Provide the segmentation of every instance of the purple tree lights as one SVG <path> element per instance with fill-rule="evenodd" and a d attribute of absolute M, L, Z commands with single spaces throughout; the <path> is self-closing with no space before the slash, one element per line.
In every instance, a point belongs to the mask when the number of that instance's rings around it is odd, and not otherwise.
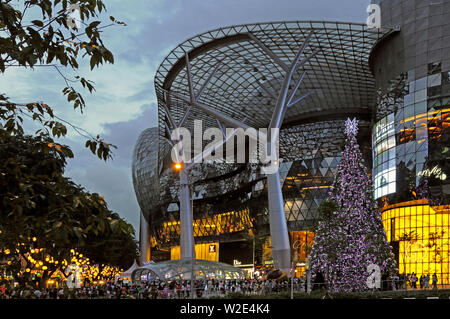
<path fill-rule="evenodd" d="M 374 264 L 380 267 L 381 273 L 390 275 L 396 272 L 396 267 L 393 253 L 386 237 L 380 214 L 373 196 L 371 179 L 367 174 L 356 138 L 358 130 L 358 121 L 347 119 L 345 131 L 347 136 L 345 149 L 329 194 L 329 201 L 321 206 L 319 222 L 310 257 L 310 263 L 312 278 L 323 277 L 328 290 L 335 292 L 347 292 L 368 290 L 367 279 L 370 274 L 367 270 L 369 265 Z"/>

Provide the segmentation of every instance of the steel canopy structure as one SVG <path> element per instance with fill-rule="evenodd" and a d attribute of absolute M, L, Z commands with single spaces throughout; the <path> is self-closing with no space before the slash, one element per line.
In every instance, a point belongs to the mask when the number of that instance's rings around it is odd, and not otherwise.
<path fill-rule="evenodd" d="M 283 81 L 283 76 L 298 50 L 312 31 L 313 35 L 304 53 L 307 57 L 317 50 L 316 56 L 312 57 L 294 73 L 293 81 L 298 81 L 305 70 L 306 73 L 304 80 L 294 99 L 298 99 L 312 90 L 316 91 L 287 110 L 284 126 L 291 125 L 308 117 L 323 113 L 329 116 L 344 113 L 369 114 L 374 103 L 374 80 L 368 64 L 370 52 L 379 39 L 392 31 L 391 29 L 370 30 L 363 24 L 337 22 L 295 21 L 239 25 L 209 31 L 189 39 L 179 45 L 164 59 L 155 76 L 155 86 L 159 108 L 159 132 L 161 137 L 166 135 L 165 126 L 168 120 L 164 110 L 165 104 L 176 122 L 180 122 L 189 105 L 186 100 L 189 96 L 188 76 L 185 55 L 189 58 L 194 92 L 202 92 L 199 101 L 230 117 L 239 120 L 247 117 L 246 124 L 254 128 L 267 127 Z M 218 127 L 215 119 L 193 106 L 184 122 L 186 128 L 193 129 L 193 119 L 202 120 L 204 127 Z M 160 142 L 160 156 L 166 156 L 169 145 L 164 142 Z"/>
<path fill-rule="evenodd" d="M 282 22 L 278 23 L 253 24 L 224 28 L 208 32 L 187 40 L 172 51 L 159 67 L 155 80 L 159 111 L 160 157 L 159 164 L 168 154 L 169 147 L 174 145 L 168 138 L 174 129 L 182 126 L 193 131 L 195 120 L 201 120 L 204 128 L 219 127 L 227 140 L 221 123 L 236 128 L 278 128 L 294 124 L 310 116 L 326 115 L 331 116 L 348 112 L 355 114 L 370 114 L 374 101 L 374 82 L 368 64 L 370 50 L 385 32 L 368 30 L 365 25 L 349 23 L 315 22 Z M 267 174 L 268 196 L 272 242 L 272 252 L 276 267 L 288 271 L 290 263 L 290 251 L 279 172 Z M 181 258 L 192 258 L 194 242 L 192 226 L 192 204 L 188 176 L 191 164 L 180 171 L 180 188 Z M 271 133 L 267 145 L 273 145 L 273 138 Z M 179 155 L 184 158 L 184 150 Z M 280 161 L 276 157 L 275 166 Z"/>

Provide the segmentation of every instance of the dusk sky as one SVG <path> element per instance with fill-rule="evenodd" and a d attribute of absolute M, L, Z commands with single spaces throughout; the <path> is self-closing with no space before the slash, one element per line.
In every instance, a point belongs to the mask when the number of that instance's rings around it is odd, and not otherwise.
<path fill-rule="evenodd" d="M 365 23 L 367 17 L 366 8 L 370 0 L 202 0 L 104 0 L 108 10 L 102 17 L 107 24 L 111 15 L 127 23 L 126 27 L 115 26 L 104 30 L 103 37 L 106 46 L 114 53 L 115 65 L 105 65 L 91 72 L 87 59 L 75 74 L 70 70 L 63 70 L 68 75 L 80 75 L 95 82 L 96 90 L 95 94 L 83 93 L 87 105 L 83 114 L 73 109 L 61 92 L 66 84 L 54 69 L 46 68 L 25 69 L 17 68 L 8 68 L 5 74 L 0 77 L 0 93 L 5 93 L 15 102 L 43 101 L 54 108 L 57 115 L 68 120 L 95 135 L 99 134 L 108 142 L 118 146 L 114 153 L 114 159 L 105 163 L 97 158 L 84 147 L 85 139 L 69 129 L 69 136 L 59 141 L 72 147 L 76 158 L 69 161 L 65 174 L 90 191 L 103 195 L 108 203 L 109 208 L 117 212 L 135 227 L 138 236 L 139 222 L 139 209 L 132 184 L 131 169 L 132 151 L 137 138 L 142 130 L 157 125 L 156 99 L 153 81 L 157 68 L 168 53 L 180 43 L 189 38 L 209 30 L 232 25 L 260 22 L 306 20 L 321 20 Z"/>

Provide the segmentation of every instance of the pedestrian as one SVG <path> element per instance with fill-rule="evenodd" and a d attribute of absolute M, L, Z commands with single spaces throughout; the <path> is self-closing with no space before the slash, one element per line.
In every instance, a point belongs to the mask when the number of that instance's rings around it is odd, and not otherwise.
<path fill-rule="evenodd" d="M 424 287 L 425 289 L 429 289 L 429 285 L 430 277 L 428 273 L 424 278 Z"/>
<path fill-rule="evenodd" d="M 35 295 L 36 299 L 40 299 L 41 295 L 41 291 L 38 289 L 37 288 L 34 292 L 34 297 Z"/>
<path fill-rule="evenodd" d="M 268 293 L 271 293 L 273 288 L 273 284 L 271 280 L 269 280 L 267 284 L 267 287 Z"/>
<path fill-rule="evenodd" d="M 438 279 L 436 275 L 436 273 L 434 273 L 432 279 L 433 290 L 436 291 L 438 290 L 437 285 Z"/>
<path fill-rule="evenodd" d="M 417 289 L 417 281 L 418 279 L 414 272 L 413 273 L 411 277 L 411 281 L 413 289 Z"/>

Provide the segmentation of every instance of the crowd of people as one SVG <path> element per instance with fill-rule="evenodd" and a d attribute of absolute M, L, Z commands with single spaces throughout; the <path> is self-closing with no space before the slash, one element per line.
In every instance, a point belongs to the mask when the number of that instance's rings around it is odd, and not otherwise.
<path fill-rule="evenodd" d="M 252 295 L 262 295 L 287 292 L 304 292 L 314 290 L 320 290 L 322 284 L 314 280 L 308 290 L 306 277 L 296 278 L 291 281 L 286 278 L 282 279 L 262 280 L 249 279 L 243 280 L 203 280 L 193 281 L 194 286 L 191 290 L 191 281 L 164 281 L 156 280 L 144 282 L 138 284 L 125 282 L 114 283 L 110 282 L 102 285 L 89 286 L 75 289 L 63 288 L 50 288 L 40 289 L 28 285 L 24 287 L 14 287 L 0 286 L 0 299 L 126 299 L 130 298 L 137 299 L 171 299 L 223 297 L 233 293 L 238 293 Z M 382 278 L 382 290 L 430 289 L 430 282 L 432 290 L 437 290 L 438 279 L 435 273 L 430 278 L 428 274 L 422 275 L 418 278 L 416 273 L 404 275 L 400 274 L 389 278 Z"/>
<path fill-rule="evenodd" d="M 291 290 L 291 283 L 287 279 L 283 280 L 266 280 L 260 281 L 252 279 L 246 280 L 218 280 L 194 281 L 194 288 L 191 292 L 191 281 L 174 281 L 170 282 L 152 281 L 145 284 L 138 288 L 138 298 L 149 299 L 174 299 L 189 298 L 193 292 L 197 298 L 203 297 L 224 296 L 233 293 L 239 293 L 251 295 L 260 295 L 285 292 Z M 301 279 L 295 278 L 293 281 L 293 289 L 296 291 L 305 291 L 305 281 L 302 277 Z"/>
<path fill-rule="evenodd" d="M 10 288 L 6 288 L 0 291 L 0 299 L 120 299 L 131 293 L 130 287 L 123 285 L 106 284 L 106 285 L 70 289 L 66 287 L 56 288 L 49 288 L 41 289 L 28 286 L 22 288 L 18 287 Z"/>
<path fill-rule="evenodd" d="M 406 275 L 402 274 L 392 277 L 392 284 L 393 290 L 403 290 L 408 289 L 409 286 L 412 289 L 426 289 L 424 290 L 430 289 L 430 283 L 433 290 L 438 290 L 438 276 L 434 273 L 430 278 L 430 274 L 422 274 L 419 279 L 414 272 Z M 418 288 L 417 283 L 420 283 Z"/>
<path fill-rule="evenodd" d="M 289 291 L 290 287 L 288 280 L 269 280 L 259 281 L 258 280 L 221 280 L 193 281 L 194 289 L 191 290 L 191 281 L 171 281 L 167 282 L 158 280 L 146 282 L 140 284 L 118 283 L 107 283 L 104 285 L 100 285 L 75 289 L 61 288 L 51 288 L 41 289 L 28 286 L 24 287 L 6 288 L 4 285 L 0 290 L 0 299 L 123 299 L 127 298 L 142 299 L 179 299 L 190 298 L 194 293 L 194 297 L 199 298 L 204 297 L 223 296 L 233 293 L 238 293 L 259 295 Z M 305 289 L 304 280 L 295 278 L 294 281 L 294 289 L 297 291 Z"/>

